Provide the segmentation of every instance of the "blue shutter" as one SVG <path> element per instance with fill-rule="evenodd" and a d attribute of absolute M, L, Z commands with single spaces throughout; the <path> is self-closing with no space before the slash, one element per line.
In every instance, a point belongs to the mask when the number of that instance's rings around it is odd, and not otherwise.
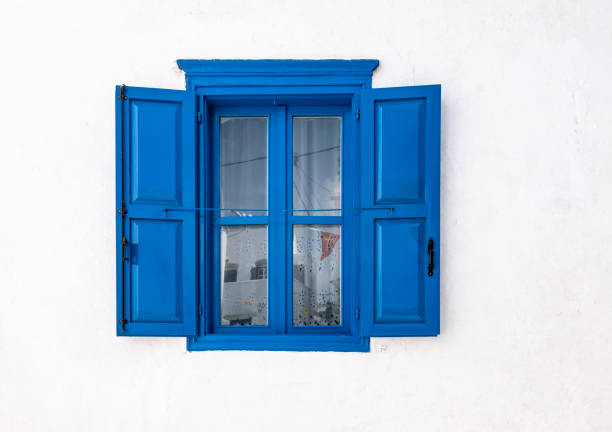
<path fill-rule="evenodd" d="M 440 85 L 374 89 L 363 89 L 361 100 L 361 179 L 360 262 L 361 328 L 363 336 L 426 336 L 439 334 L 439 257 L 440 243 L 439 230 L 440 208 L 439 180 L 440 150 Z"/>
<path fill-rule="evenodd" d="M 195 206 L 195 129 L 194 102 L 182 91 L 128 87 L 116 87 L 117 166 L 116 172 L 117 192 L 117 334 L 123 336 L 179 336 L 196 335 L 196 213 L 192 210 Z"/>

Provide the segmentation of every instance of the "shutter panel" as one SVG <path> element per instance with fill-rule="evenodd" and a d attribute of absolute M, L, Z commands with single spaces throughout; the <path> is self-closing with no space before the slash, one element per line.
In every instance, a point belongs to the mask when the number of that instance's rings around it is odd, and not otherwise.
<path fill-rule="evenodd" d="M 182 91 L 117 86 L 116 91 L 117 165 L 117 306 L 117 334 L 121 336 L 179 336 L 196 335 L 196 213 L 192 210 L 195 206 L 195 124 L 194 102 Z M 128 212 L 122 216 L 121 208 Z"/>
<path fill-rule="evenodd" d="M 360 257 L 361 330 L 363 336 L 426 336 L 439 334 L 439 215 L 440 113 L 440 85 L 362 90 L 361 102 L 361 180 Z M 433 269 L 429 271 L 430 250 L 433 257 Z"/>

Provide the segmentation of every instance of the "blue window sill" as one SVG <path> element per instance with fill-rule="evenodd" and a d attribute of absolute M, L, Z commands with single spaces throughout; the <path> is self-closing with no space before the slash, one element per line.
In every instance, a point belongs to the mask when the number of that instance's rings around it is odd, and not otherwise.
<path fill-rule="evenodd" d="M 328 336 L 322 337 L 318 335 L 309 336 L 301 335 L 262 335 L 258 336 L 230 335 L 208 335 L 199 337 L 189 337 L 187 341 L 187 350 L 192 351 L 226 350 L 284 351 L 326 351 L 349 352 L 370 352 L 370 342 L 369 337 L 347 336 Z"/>

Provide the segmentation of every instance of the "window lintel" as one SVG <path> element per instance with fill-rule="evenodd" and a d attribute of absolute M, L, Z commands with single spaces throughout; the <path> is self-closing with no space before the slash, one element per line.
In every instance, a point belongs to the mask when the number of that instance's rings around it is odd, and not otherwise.
<path fill-rule="evenodd" d="M 359 86 L 369 83 L 373 72 L 378 67 L 379 61 L 370 59 L 344 60 L 212 60 L 180 59 L 177 62 L 178 67 L 185 72 L 189 90 L 193 86 L 247 85 L 245 86 L 262 85 L 348 85 Z"/>

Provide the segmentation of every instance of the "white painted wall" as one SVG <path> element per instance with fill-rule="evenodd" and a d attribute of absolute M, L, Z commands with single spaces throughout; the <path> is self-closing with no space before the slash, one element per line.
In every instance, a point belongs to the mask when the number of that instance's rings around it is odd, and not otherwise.
<path fill-rule="evenodd" d="M 612 224 L 612 114 L 612 5 L 607 1 L 422 1 L 302 1 L 298 2 L 196 1 L 3 2 L 0 6 L 1 79 L 0 174 L 0 431 L 244 431 L 277 430 L 306 431 L 612 431 Z M 114 185 L 114 84 L 183 88 L 185 78 L 175 65 L 176 58 L 378 58 L 382 63 L 374 78 L 374 86 L 443 83 L 442 237 L 442 334 L 436 339 L 374 339 L 370 354 L 254 352 L 186 352 L 184 339 L 115 338 Z"/>

